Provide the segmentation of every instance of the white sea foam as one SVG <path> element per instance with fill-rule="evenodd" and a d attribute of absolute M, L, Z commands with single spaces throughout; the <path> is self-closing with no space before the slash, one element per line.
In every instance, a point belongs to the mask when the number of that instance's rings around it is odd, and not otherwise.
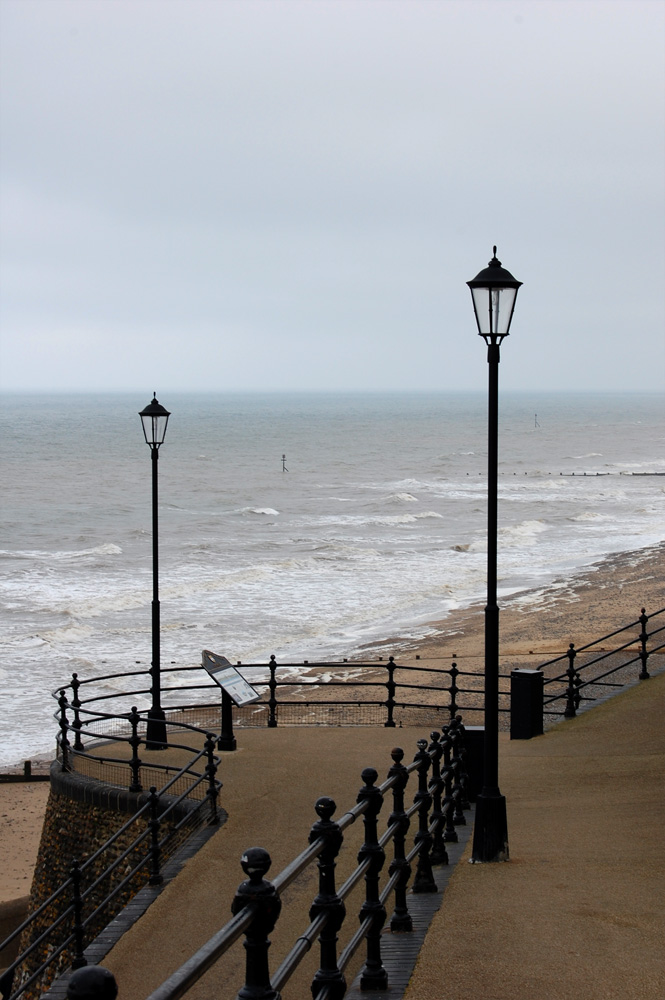
<path fill-rule="evenodd" d="M 71 624 L 61 628 L 41 633 L 40 638 L 49 645 L 60 644 L 70 644 L 88 640 L 93 634 L 93 629 L 88 626 L 84 626 L 79 624 Z"/>
<path fill-rule="evenodd" d="M 378 524 L 394 525 L 414 523 L 420 520 L 431 518 L 442 519 L 443 515 L 435 511 L 424 511 L 419 513 L 386 516 L 378 517 L 371 519 Z"/>
<path fill-rule="evenodd" d="M 95 547 L 76 550 L 57 550 L 53 551 L 41 550 L 0 550 L 0 556 L 8 559 L 25 560 L 31 562 L 70 562 L 97 556 L 114 556 L 122 554 L 122 547 L 113 543 L 106 543 Z"/>
<path fill-rule="evenodd" d="M 499 529 L 499 540 L 502 545 L 522 546 L 534 541 L 537 536 L 548 530 L 548 525 L 542 520 L 533 520 L 524 520 L 518 524 Z"/>
<path fill-rule="evenodd" d="M 573 522 L 584 522 L 605 523 L 614 520 L 610 515 L 606 515 L 596 511 L 586 511 L 570 517 L 569 520 Z"/>

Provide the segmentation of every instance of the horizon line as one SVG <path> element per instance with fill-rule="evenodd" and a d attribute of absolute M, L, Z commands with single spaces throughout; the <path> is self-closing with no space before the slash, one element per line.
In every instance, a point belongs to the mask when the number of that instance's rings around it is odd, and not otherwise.
<path fill-rule="evenodd" d="M 133 387 L 113 387 L 86 389 L 77 387 L 0 387 L 0 395 L 79 395 L 83 396 L 104 395 L 130 395 L 148 392 L 185 395 L 356 395 L 382 394 L 401 395 L 450 394 L 454 395 L 487 393 L 486 387 L 464 388 L 457 387 L 423 388 L 414 387 L 330 388 L 256 388 L 175 388 L 168 385 L 157 390 Z M 594 387 L 501 388 L 500 394 L 593 394 L 665 395 L 665 390 L 658 388 Z"/>

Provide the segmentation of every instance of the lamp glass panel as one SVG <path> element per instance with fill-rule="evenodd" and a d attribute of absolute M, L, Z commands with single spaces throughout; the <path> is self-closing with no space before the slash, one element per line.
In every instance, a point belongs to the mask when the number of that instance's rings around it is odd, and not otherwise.
<path fill-rule="evenodd" d="M 162 415 L 142 415 L 143 428 L 147 443 L 150 445 L 160 445 L 164 440 L 168 420 L 168 416 Z"/>
<path fill-rule="evenodd" d="M 500 335 L 504 335 L 508 334 L 515 302 L 517 291 L 515 288 L 492 289 L 492 298 L 493 332 Z"/>
<path fill-rule="evenodd" d="M 480 335 L 507 335 L 513 313 L 517 289 L 497 287 L 493 288 L 485 287 L 471 289 Z"/>

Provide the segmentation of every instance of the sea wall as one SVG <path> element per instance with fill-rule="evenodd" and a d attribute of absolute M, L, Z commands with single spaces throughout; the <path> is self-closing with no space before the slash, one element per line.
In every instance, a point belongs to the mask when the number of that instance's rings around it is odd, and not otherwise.
<path fill-rule="evenodd" d="M 32 915 L 69 878 L 74 858 L 82 864 L 96 853 L 147 801 L 147 792 L 134 793 L 80 774 L 62 771 L 59 762 L 53 762 L 50 775 L 51 785 L 27 911 Z M 85 873 L 81 886 L 82 893 L 95 881 L 110 864 L 128 852 L 114 873 L 101 881 L 84 902 L 82 918 L 86 919 L 111 890 L 127 880 L 115 897 L 85 931 L 86 945 L 119 913 L 147 880 L 146 868 L 130 875 L 148 851 L 146 843 L 132 848 L 133 841 L 147 828 L 147 817 L 142 817 L 131 824 Z M 38 938 L 73 902 L 70 892 L 47 906 L 23 935 L 20 946 L 21 951 Z M 59 930 L 42 943 L 20 971 L 22 983 L 72 930 L 72 921 L 69 915 L 63 921 Z M 49 983 L 71 964 L 72 952 L 68 948 L 50 969 L 46 979 L 41 978 L 37 989 L 30 988 L 25 994 L 26 1000 L 40 997 Z M 167 827 L 160 830 L 161 837 L 186 814 L 194 810 L 199 803 L 186 801 L 176 810 Z M 177 837 L 174 848 L 185 838 Z"/>

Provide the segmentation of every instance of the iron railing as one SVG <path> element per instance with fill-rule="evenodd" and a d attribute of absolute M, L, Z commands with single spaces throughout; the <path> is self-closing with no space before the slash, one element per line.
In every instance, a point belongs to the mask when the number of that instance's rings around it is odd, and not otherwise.
<path fill-rule="evenodd" d="M 665 607 L 648 616 L 642 607 L 640 616 L 634 621 L 598 639 L 578 647 L 571 642 L 566 652 L 540 665 L 539 669 L 544 672 L 544 714 L 557 714 L 569 718 L 574 717 L 582 702 L 597 700 L 591 692 L 598 688 L 621 688 L 631 679 L 647 680 L 650 676 L 648 665 L 651 657 L 665 652 L 665 622 L 660 620 L 665 613 Z M 552 668 L 567 662 L 565 671 L 551 675 Z M 641 668 L 637 674 L 629 669 L 637 665 Z M 609 640 L 613 640 L 610 648 L 606 648 Z M 624 640 L 616 644 L 617 637 Z"/>
<path fill-rule="evenodd" d="M 237 662 L 237 666 L 260 694 L 260 700 L 243 707 L 232 706 L 232 725 L 242 727 L 289 725 L 331 726 L 380 725 L 391 727 L 440 724 L 455 717 L 459 711 L 470 713 L 483 711 L 483 674 L 459 668 L 456 659 L 442 667 L 398 663 L 393 656 L 372 661 L 322 661 L 278 662 L 273 655 L 267 663 Z M 150 689 L 141 683 L 150 676 L 147 670 L 97 676 L 83 680 L 74 672 L 71 682 L 54 694 L 70 713 L 65 725 L 72 748 L 81 751 L 83 730 L 98 739 L 112 738 L 119 734 L 129 736 L 130 714 L 119 710 L 130 698 L 138 703 L 145 699 L 145 708 L 131 710 L 143 721 Z M 219 731 L 224 729 L 223 693 L 201 666 L 173 666 L 162 669 L 162 703 L 167 715 L 167 725 L 186 725 Z M 117 680 L 123 681 L 123 692 L 117 691 Z M 510 710 L 506 702 L 500 710 Z"/>
<path fill-rule="evenodd" d="M 121 856 L 123 861 L 154 837 L 128 878 L 147 869 L 174 838 L 177 825 L 154 841 L 155 825 L 186 799 L 210 803 L 210 821 L 216 822 L 216 798 L 220 783 L 215 780 L 214 733 L 218 733 L 218 747 L 224 744 L 224 709 L 221 693 L 200 667 L 170 667 L 161 671 L 180 683 L 167 683 L 162 687 L 171 750 L 185 752 L 193 748 L 172 740 L 177 732 L 204 734 L 207 745 L 186 762 L 141 761 L 140 748 L 146 744 L 145 730 L 150 688 L 141 686 L 150 671 L 140 670 L 82 680 L 74 673 L 71 682 L 54 693 L 58 701 L 58 759 L 63 770 L 87 773 L 138 794 L 148 781 L 152 791 L 135 816 L 105 845 L 77 869 L 84 873 L 132 823 L 143 820 L 145 827 Z M 267 664 L 239 664 L 261 694 L 260 701 L 231 711 L 235 726 L 322 725 L 366 725 L 401 726 L 454 724 L 459 711 L 482 713 L 484 696 L 481 673 L 459 669 L 455 658 L 448 667 L 399 664 L 393 657 L 371 661 L 278 663 L 273 656 Z M 572 717 L 594 687 L 619 687 L 631 676 L 630 668 L 640 663 L 639 680 L 649 678 L 648 660 L 665 650 L 662 638 L 665 626 L 654 622 L 665 614 L 664 608 L 648 616 L 643 608 L 637 620 L 577 649 L 572 642 L 566 652 L 540 665 L 545 677 L 544 714 Z M 85 918 L 77 919 L 77 893 L 83 906 L 89 898 L 93 887 L 79 888 L 74 866 L 67 881 L 1 947 L 11 944 L 52 902 L 71 894 L 55 926 L 78 925 L 29 978 L 31 984 L 71 946 L 80 954 L 79 944 L 104 907 L 98 903 Z M 26 956 L 22 954 L 0 980 L 3 997 L 20 997 L 30 985 L 22 982 L 18 992 L 11 992 L 13 975 Z M 146 700 L 146 708 L 114 713 L 116 700 Z M 500 712 L 510 712 L 510 692 L 504 687 L 511 675 L 503 673 Z M 31 954 L 44 945 L 44 933 L 29 945 Z M 104 903 L 120 896 L 128 882 L 126 878 Z M 171 806 L 154 805 L 165 796 L 172 796 Z M 606 643 L 621 636 L 623 641 L 607 650 Z M 552 674 L 558 664 L 566 662 L 566 671 Z M 96 888 L 106 874 L 96 875 L 92 885 Z M 205 756 L 207 762 L 203 771 L 196 769 Z M 123 679 L 123 692 L 117 691 L 117 679 Z M 151 868 L 148 880 L 157 877 Z"/>
<path fill-rule="evenodd" d="M 265 878 L 271 863 L 269 853 L 260 847 L 246 850 L 241 863 L 248 880 L 240 884 L 232 905 L 233 918 L 160 986 L 147 1000 L 178 1000 L 245 934 L 246 964 L 242 996 L 275 996 L 284 987 L 318 939 L 321 963 L 310 984 L 313 1000 L 338 1000 L 346 991 L 345 970 L 364 941 L 367 954 L 360 974 L 361 989 L 387 990 L 388 976 L 382 960 L 382 930 L 387 918 L 386 903 L 392 893 L 395 905 L 389 923 L 390 932 L 410 932 L 413 928 L 407 891 L 414 861 L 416 868 L 411 892 L 416 894 L 438 892 L 433 866 L 449 864 L 446 842 L 458 841 L 456 826 L 467 823 L 463 811 L 469 807 L 464 766 L 464 728 L 459 719 L 431 734 L 431 742 L 421 738 L 412 764 L 403 765 L 404 751 L 398 747 L 391 752 L 393 762 L 386 781 L 377 787 L 378 772 L 372 767 L 362 770 L 362 785 L 355 805 L 337 821 L 332 819 L 337 803 L 326 797 L 318 799 L 314 808 L 319 818 L 310 831 L 309 846 L 270 883 Z M 316 860 L 319 873 L 318 892 L 309 911 L 310 923 L 271 976 L 268 961 L 269 936 L 279 918 L 284 890 Z M 358 855 L 358 865 L 338 890 L 335 884 L 335 869 L 345 830 L 362 815 L 364 823 L 364 841 Z M 360 925 L 338 955 L 337 941 L 346 913 L 346 900 L 363 878 L 366 889 L 359 913 Z M 378 834 L 378 818 L 385 794 L 391 790 L 394 804 L 383 835 Z M 411 807 L 405 808 L 404 795 L 411 773 L 416 772 L 418 783 Z M 384 886 L 380 886 L 387 844 L 392 843 L 392 856 Z M 418 829 L 408 850 L 407 843 L 411 819 L 417 816 Z"/>
<path fill-rule="evenodd" d="M 185 754 L 185 762 L 178 766 L 150 764 L 150 776 L 157 775 L 160 787 L 153 783 L 148 793 L 143 793 L 142 781 L 146 775 L 137 754 L 138 745 L 146 739 L 138 733 L 138 714 L 134 709 L 125 718 L 106 715 L 107 728 L 116 730 L 113 740 L 116 747 L 131 746 L 132 756 L 127 760 L 120 757 L 100 758 L 83 750 L 82 736 L 99 736 L 100 716 L 96 716 L 97 729 L 89 732 L 82 723 L 73 730 L 67 719 L 68 703 L 63 689 L 59 695 L 57 764 L 52 765 L 63 772 L 87 769 L 81 765 L 86 760 L 98 779 L 106 777 L 102 767 L 110 762 L 125 769 L 129 777 L 128 791 L 136 794 L 136 811 L 107 841 L 82 862 L 72 858 L 68 877 L 30 913 L 29 917 L 0 945 L 1 951 L 19 940 L 22 951 L 0 978 L 0 992 L 4 1000 L 41 996 L 50 983 L 70 965 L 75 969 L 86 964 L 84 949 L 143 885 L 161 886 L 163 865 L 203 824 L 216 825 L 219 821 L 217 801 L 221 783 L 216 777 L 219 759 L 215 753 L 216 736 L 185 725 L 182 729 L 206 738 L 202 750 L 185 744 L 171 744 L 171 749 Z M 75 749 L 68 737 L 73 734 L 80 747 Z M 129 735 L 121 735 L 123 726 L 129 727 Z M 116 774 L 110 783 L 121 784 Z"/>
<path fill-rule="evenodd" d="M 163 668 L 162 698 L 169 724 L 214 730 L 223 734 L 230 727 L 294 725 L 327 726 L 382 725 L 390 727 L 427 725 L 438 726 L 463 711 L 468 724 L 481 721 L 484 707 L 484 679 L 482 670 L 460 669 L 455 653 L 450 661 L 437 666 L 432 658 L 425 667 L 416 655 L 414 664 L 400 663 L 392 656 L 371 661 L 322 661 L 278 662 L 273 655 L 267 663 L 236 663 L 260 694 L 260 700 L 240 708 L 226 701 L 226 720 L 223 695 L 201 666 Z M 647 660 L 665 650 L 661 638 L 665 626 L 655 622 L 665 615 L 665 607 L 648 616 L 643 608 L 637 620 L 578 648 L 571 643 L 566 651 L 536 667 L 545 674 L 544 714 L 552 716 L 571 714 L 571 663 L 574 659 L 573 693 L 577 701 L 589 697 L 592 687 L 619 687 L 632 677 L 630 666 L 640 663 L 639 679 L 648 677 Z M 150 679 L 149 671 L 142 670 L 81 680 L 76 673 L 59 695 L 70 693 L 71 724 L 74 749 L 81 749 L 78 733 L 85 722 L 88 732 L 98 737 L 111 737 L 108 720 L 115 719 L 127 730 L 127 714 L 106 715 L 100 707 L 127 699 L 146 700 L 145 714 L 150 688 L 141 683 Z M 499 712 L 506 717 L 510 712 L 510 672 L 500 673 Z M 514 665 L 514 654 L 503 653 L 503 668 Z M 606 650 L 606 644 L 620 635 L 625 641 Z M 123 681 L 123 693 L 109 689 L 119 678 Z M 558 663 L 567 663 L 565 672 L 555 672 Z"/>

